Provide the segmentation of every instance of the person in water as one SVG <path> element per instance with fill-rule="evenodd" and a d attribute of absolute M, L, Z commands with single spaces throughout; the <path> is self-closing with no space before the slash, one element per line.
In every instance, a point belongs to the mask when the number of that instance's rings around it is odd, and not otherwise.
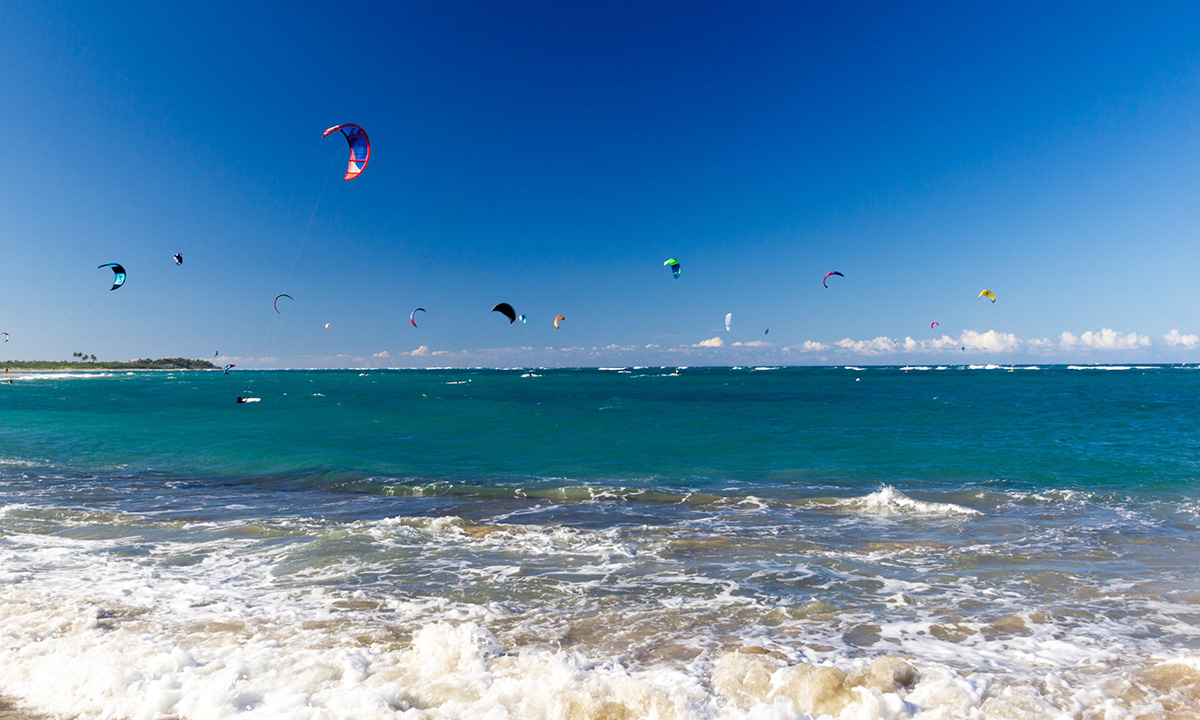
<path fill-rule="evenodd" d="M 235 403 L 244 403 L 248 400 L 245 397 L 239 396 L 236 399 Z"/>

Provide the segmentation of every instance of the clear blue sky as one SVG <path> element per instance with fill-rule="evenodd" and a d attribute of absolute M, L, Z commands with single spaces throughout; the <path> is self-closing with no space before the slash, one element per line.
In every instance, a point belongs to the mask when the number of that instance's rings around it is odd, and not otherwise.
<path fill-rule="evenodd" d="M 115 361 L 147 356 L 212 357 L 244 367 L 962 363 L 1200 361 L 1200 3 L 623 2 L 434 2 L 377 3 L 5 3 L 0 18 L 0 245 L 7 270 L 0 286 L 0 329 L 11 334 L 4 358 L 67 359 L 77 350 Z M 373 143 L 370 164 L 357 180 L 342 181 L 349 150 L 340 136 L 321 139 L 324 128 L 349 121 L 365 127 Z M 515 327 L 489 309 L 503 300 L 530 318 Z M 127 285 L 111 293 L 108 261 L 127 267 Z M 284 291 L 297 298 L 277 316 L 270 301 Z M 683 263 L 678 281 L 662 263 L 670 256 Z"/>

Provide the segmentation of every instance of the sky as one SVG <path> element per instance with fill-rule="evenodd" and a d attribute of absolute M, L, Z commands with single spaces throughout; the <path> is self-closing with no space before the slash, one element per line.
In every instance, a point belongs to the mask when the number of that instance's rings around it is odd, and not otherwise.
<path fill-rule="evenodd" d="M 206 358 L 244 368 L 518 366 L 955 364 L 1200 362 L 1200 4 L 1188 2 L 479 2 L 434 0 L 378 3 L 254 2 L 8 2 L 0 16 L 0 247 L 7 270 L 0 289 L 3 359 L 69 360 L 75 351 L 110 360 L 168 357 Z M 371 137 L 371 161 L 359 177 L 344 181 L 349 147 L 326 127 L 358 123 Z M 529 319 L 512 325 L 491 307 L 503 301 Z M 122 263 L 129 280 L 112 292 L 109 262 Z M 678 280 L 663 262 L 680 261 Z"/>

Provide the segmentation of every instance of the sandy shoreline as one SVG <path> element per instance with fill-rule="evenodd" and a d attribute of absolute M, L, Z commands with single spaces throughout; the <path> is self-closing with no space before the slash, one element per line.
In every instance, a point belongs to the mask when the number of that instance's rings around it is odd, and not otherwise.
<path fill-rule="evenodd" d="M 0 696 L 0 720 L 50 720 L 51 716 L 47 715 L 39 714 L 19 706 L 13 701 L 3 696 Z"/>

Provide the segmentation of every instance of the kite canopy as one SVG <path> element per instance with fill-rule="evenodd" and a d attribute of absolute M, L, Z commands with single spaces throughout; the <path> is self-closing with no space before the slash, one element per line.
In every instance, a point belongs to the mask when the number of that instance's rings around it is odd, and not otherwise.
<path fill-rule="evenodd" d="M 114 283 L 110 290 L 110 291 L 115 290 L 122 286 L 126 279 L 126 271 L 119 263 L 109 263 L 107 264 L 98 265 L 98 269 L 101 268 L 107 267 L 111 268 L 114 274 Z"/>
<path fill-rule="evenodd" d="M 329 329 L 332 327 L 332 323 L 327 323 L 324 325 L 325 329 Z"/>
<path fill-rule="evenodd" d="M 527 316 L 524 314 L 522 314 L 518 316 L 518 320 L 522 322 L 523 324 L 527 323 Z"/>
<path fill-rule="evenodd" d="M 726 331 L 730 331 L 731 329 L 732 317 L 732 313 L 727 313 L 725 320 L 725 327 Z"/>
<path fill-rule="evenodd" d="M 674 278 L 678 279 L 680 277 L 681 269 L 680 263 L 674 258 L 670 258 L 664 262 L 664 266 L 669 266 L 673 274 Z"/>
<path fill-rule="evenodd" d="M 823 286 L 827 288 L 828 286 L 826 282 L 830 276 L 834 276 L 845 277 L 841 272 L 835 271 L 830 271 L 824 276 L 823 281 Z"/>
<path fill-rule="evenodd" d="M 769 334 L 769 328 L 766 328 L 764 331 L 764 335 Z"/>
<path fill-rule="evenodd" d="M 181 253 L 177 253 L 172 256 L 178 266 L 183 265 L 183 257 Z"/>
<path fill-rule="evenodd" d="M 557 330 L 560 326 L 560 321 L 566 320 L 564 315 L 558 315 L 554 320 L 554 326 Z"/>
<path fill-rule="evenodd" d="M 993 292 L 988 289 L 985 289 L 980 292 L 979 297 L 982 298 L 986 297 L 991 300 L 992 303 L 996 302 L 996 296 Z"/>
<path fill-rule="evenodd" d="M 934 327 L 939 325 L 940 324 L 936 321 L 934 321 L 930 323 L 930 327 L 931 329 Z"/>
<path fill-rule="evenodd" d="M 277 303 L 280 298 L 286 298 L 294 300 L 294 298 L 288 294 L 281 294 L 276 296 L 273 302 L 273 306 L 277 313 L 280 313 Z"/>
<path fill-rule="evenodd" d="M 516 314 L 514 309 L 509 303 L 499 303 L 492 308 L 492 312 L 499 312 L 510 320 L 510 325 L 514 323 L 516 319 Z"/>
<path fill-rule="evenodd" d="M 5 338 L 5 342 L 9 342 L 9 333 L 5 332 L 0 332 L 0 334 L 3 334 Z"/>
<path fill-rule="evenodd" d="M 410 322 L 413 327 L 417 327 L 415 320 L 415 313 L 419 311 L 422 312 L 426 312 L 425 308 L 416 308 L 410 315 Z"/>
<path fill-rule="evenodd" d="M 363 129 L 355 124 L 343 124 L 326 129 L 321 137 L 325 137 L 336 131 L 341 131 L 349 145 L 350 153 L 347 170 L 344 180 L 348 181 L 358 176 L 365 168 L 369 160 L 370 150 L 369 138 Z"/>
<path fill-rule="evenodd" d="M 223 370 L 224 374 L 228 374 L 229 370 L 235 367 L 237 367 L 233 364 L 228 364 L 224 366 Z"/>

